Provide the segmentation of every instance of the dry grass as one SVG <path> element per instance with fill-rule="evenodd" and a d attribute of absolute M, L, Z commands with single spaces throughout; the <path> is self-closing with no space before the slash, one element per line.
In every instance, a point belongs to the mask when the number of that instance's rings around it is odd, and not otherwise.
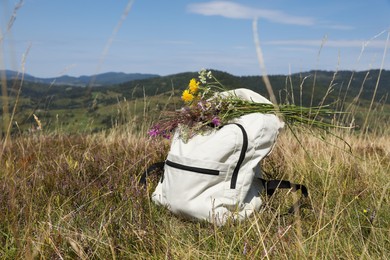
<path fill-rule="evenodd" d="M 205 223 L 193 223 L 175 217 L 165 209 L 156 206 L 148 199 L 156 180 L 150 180 L 149 190 L 145 190 L 136 183 L 139 176 L 146 166 L 165 157 L 168 147 L 167 143 L 153 142 L 129 129 L 117 129 L 111 132 L 92 135 L 68 136 L 37 133 L 33 135 L 16 138 L 6 149 L 1 160 L 0 179 L 0 210 L 2 214 L 0 221 L 0 259 L 32 258 L 51 259 L 55 258 L 140 259 L 150 258 L 199 259 L 246 258 L 297 259 L 340 258 L 385 259 L 390 256 L 389 230 L 390 226 L 389 189 L 388 173 L 390 166 L 390 135 L 359 137 L 349 133 L 344 138 L 351 146 L 352 154 L 322 141 L 306 133 L 297 133 L 300 143 L 288 132 L 281 134 L 279 143 L 263 166 L 268 174 L 307 184 L 310 196 L 299 215 L 283 215 L 295 198 L 291 193 L 280 191 L 271 198 L 265 198 L 265 209 L 243 223 L 229 223 L 221 228 Z M 340 147 L 344 143 L 329 135 L 326 140 Z"/>

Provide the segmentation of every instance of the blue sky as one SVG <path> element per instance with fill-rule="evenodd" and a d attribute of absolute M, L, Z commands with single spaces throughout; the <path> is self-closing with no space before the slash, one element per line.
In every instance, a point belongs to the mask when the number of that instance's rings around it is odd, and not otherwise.
<path fill-rule="evenodd" d="M 257 29 L 267 74 L 287 74 L 315 69 L 330 70 L 364 70 L 383 67 L 390 70 L 390 58 L 383 54 L 390 46 L 387 39 L 390 31 L 390 0 L 329 0 L 325 1 L 259 0 L 228 1 L 142 0 L 129 1 L 125 0 L 23 0 L 2 0 L 0 4 L 0 69 L 20 70 L 24 68 L 25 72 L 40 77 L 57 77 L 65 74 L 74 76 L 89 75 L 111 71 L 131 73 L 150 73 L 166 75 L 189 71 L 198 71 L 202 68 L 210 68 L 225 71 L 235 75 L 261 75 L 254 42 L 253 21 L 257 17 Z M 7 30 L 12 15 L 16 17 L 11 28 Z M 24 2 L 20 8 L 15 9 L 19 2 Z"/>

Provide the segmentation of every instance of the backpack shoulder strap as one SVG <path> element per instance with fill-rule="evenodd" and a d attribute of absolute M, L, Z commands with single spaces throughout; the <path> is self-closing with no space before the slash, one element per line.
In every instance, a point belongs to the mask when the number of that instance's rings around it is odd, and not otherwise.
<path fill-rule="evenodd" d="M 300 190 L 302 195 L 298 201 L 291 206 L 288 212 L 289 213 L 293 213 L 297 211 L 300 207 L 302 203 L 303 198 L 304 198 L 308 197 L 308 191 L 305 185 L 292 183 L 290 181 L 284 180 L 267 180 L 260 178 L 259 178 L 261 181 L 265 189 L 268 196 L 272 196 L 274 193 L 276 189 L 292 189 L 293 192 L 297 192 L 295 191 Z"/>
<path fill-rule="evenodd" d="M 266 190 L 267 194 L 267 195 L 272 196 L 276 189 L 280 188 L 285 189 L 292 189 L 292 191 L 294 191 L 301 190 L 302 194 L 304 197 L 308 197 L 308 191 L 306 187 L 304 185 L 300 184 L 291 183 L 290 181 L 284 180 L 267 180 L 260 178 L 261 181 Z"/>
<path fill-rule="evenodd" d="M 147 178 L 150 174 L 155 173 L 159 173 L 163 172 L 165 163 L 165 161 L 161 161 L 163 162 L 157 162 L 149 166 L 143 173 L 140 178 L 139 183 L 140 184 L 143 186 L 145 186 L 147 182 Z"/>

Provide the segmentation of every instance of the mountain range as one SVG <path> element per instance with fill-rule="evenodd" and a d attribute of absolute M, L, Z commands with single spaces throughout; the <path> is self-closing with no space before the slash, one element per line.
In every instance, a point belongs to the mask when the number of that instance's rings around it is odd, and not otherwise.
<path fill-rule="evenodd" d="M 135 80 L 140 80 L 158 77 L 160 76 L 156 74 L 130 73 L 115 72 L 109 72 L 89 76 L 85 76 L 85 75 L 77 77 L 65 75 L 57 77 L 49 78 L 42 78 L 33 76 L 29 74 L 24 74 L 24 80 L 35 83 L 39 83 L 57 85 L 80 86 L 82 87 L 87 86 L 99 86 L 112 85 L 119 84 Z M 10 70 L 0 70 L 0 76 L 4 76 L 9 80 L 17 78 L 21 78 L 20 73 Z"/>

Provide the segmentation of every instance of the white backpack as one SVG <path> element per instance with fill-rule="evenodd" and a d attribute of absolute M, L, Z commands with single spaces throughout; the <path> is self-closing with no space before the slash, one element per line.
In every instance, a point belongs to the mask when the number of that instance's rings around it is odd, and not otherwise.
<path fill-rule="evenodd" d="M 290 184 L 286 181 L 280 181 L 266 182 L 261 178 L 260 161 L 271 152 L 279 132 L 284 125 L 277 116 L 270 114 L 253 113 L 238 118 L 219 129 L 195 136 L 184 143 L 177 131 L 173 137 L 171 145 L 166 161 L 159 166 L 164 166 L 164 172 L 152 196 L 152 200 L 157 204 L 165 206 L 174 213 L 185 217 L 208 221 L 222 226 L 228 218 L 242 220 L 261 208 L 262 203 L 260 192 L 268 183 L 268 194 L 272 194 L 274 189 L 279 186 L 286 186 L 285 188 L 301 189 L 301 185 Z M 260 103 L 271 103 L 266 98 L 248 89 L 235 89 L 234 94 L 243 99 L 249 100 Z M 148 169 L 142 179 L 144 183 L 146 174 L 152 169 Z"/>

